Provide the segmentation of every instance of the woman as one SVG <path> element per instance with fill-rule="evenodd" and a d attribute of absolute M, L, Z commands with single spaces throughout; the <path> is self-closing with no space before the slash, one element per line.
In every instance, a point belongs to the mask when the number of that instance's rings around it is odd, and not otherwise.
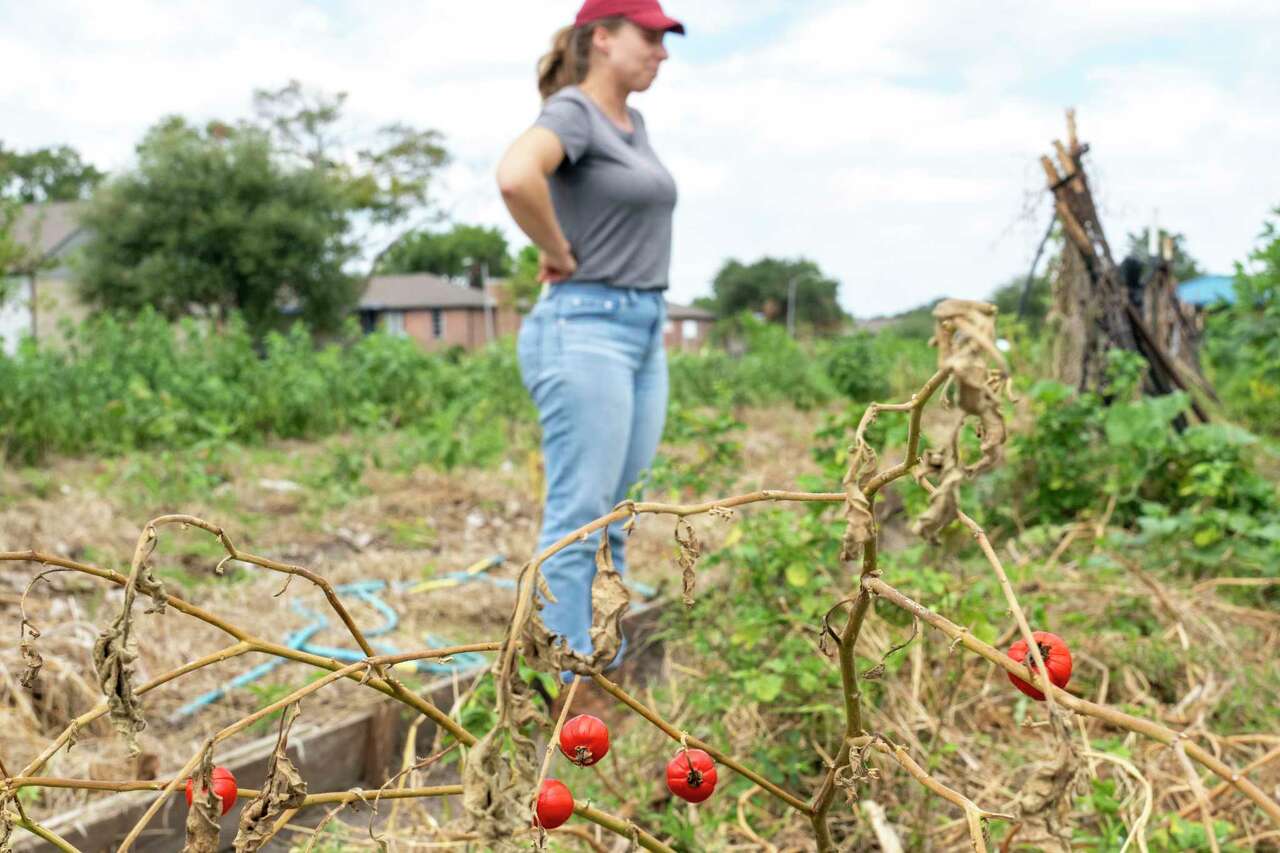
<path fill-rule="evenodd" d="M 651 462 L 662 434 L 669 381 L 663 340 L 675 183 L 650 146 L 642 115 L 626 105 L 629 94 L 648 90 L 667 55 L 663 42 L 666 32 L 684 33 L 682 25 L 664 14 L 657 0 L 586 0 L 573 25 L 556 33 L 551 51 L 539 62 L 538 85 L 544 100 L 538 120 L 507 150 L 496 173 L 502 196 L 515 221 L 539 248 L 542 296 L 524 320 L 517 341 L 522 380 L 539 410 L 547 488 L 539 551 L 613 508 Z M 590 655 L 591 590 L 598 533 L 557 553 L 541 567 L 556 602 L 545 604 L 544 623 L 577 651 Z M 625 571 L 624 536 L 616 524 L 609 532 L 616 569 Z M 611 666 L 622 662 L 626 639 Z"/>

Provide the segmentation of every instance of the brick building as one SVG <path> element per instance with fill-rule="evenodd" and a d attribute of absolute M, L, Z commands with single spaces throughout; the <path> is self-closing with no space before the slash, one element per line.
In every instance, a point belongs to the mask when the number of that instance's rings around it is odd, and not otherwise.
<path fill-rule="evenodd" d="M 357 306 L 362 326 L 367 331 L 378 329 L 391 334 L 411 337 L 429 351 L 452 345 L 474 350 L 494 338 L 516 334 L 522 318 L 505 297 L 502 280 L 489 280 L 486 287 L 490 302 L 486 304 L 485 291 L 430 274 L 374 276 Z M 702 309 L 667 302 L 668 320 L 664 329 L 664 341 L 667 349 L 695 350 L 705 343 L 715 315 Z"/>
<path fill-rule="evenodd" d="M 697 350 L 705 344 L 710 330 L 716 317 L 711 312 L 700 308 L 673 303 L 668 300 L 667 305 L 668 317 L 664 332 L 664 342 L 667 350 Z"/>
<path fill-rule="evenodd" d="M 520 322 L 519 314 L 503 299 L 502 280 L 488 280 L 484 290 L 454 283 L 443 277 L 424 273 L 378 276 L 372 278 L 357 307 L 362 327 L 368 331 L 380 329 L 390 334 L 411 337 L 426 349 L 431 350 L 453 346 L 474 349 L 493 339 L 517 332 Z"/>

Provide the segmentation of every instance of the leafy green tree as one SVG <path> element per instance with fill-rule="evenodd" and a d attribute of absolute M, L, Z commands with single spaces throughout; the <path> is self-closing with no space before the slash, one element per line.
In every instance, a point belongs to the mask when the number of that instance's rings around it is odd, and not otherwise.
<path fill-rule="evenodd" d="M 532 308 L 538 297 L 541 285 L 537 278 L 539 270 L 539 251 L 535 245 L 525 245 L 516 255 L 509 279 L 509 291 L 518 310 L 525 312 Z"/>
<path fill-rule="evenodd" d="M 1024 290 L 1027 290 L 1025 320 L 1030 330 L 1035 333 L 1041 328 L 1052 302 L 1052 291 L 1050 279 L 1047 275 L 1041 274 L 1033 277 L 1028 291 L 1026 277 L 1021 275 L 1010 279 L 993 291 L 989 299 L 997 307 L 1000 318 L 1016 318 L 1022 305 Z"/>
<path fill-rule="evenodd" d="M 354 280 L 342 268 L 356 253 L 347 233 L 353 206 L 345 184 L 314 168 L 294 168 L 280 162 L 266 133 L 248 126 L 235 129 L 217 123 L 201 131 L 179 117 L 168 117 L 150 130 L 138 148 L 138 168 L 109 181 L 95 196 L 81 220 L 93 235 L 78 265 L 83 296 L 94 305 L 135 311 L 149 305 L 171 319 L 204 308 L 223 318 L 238 310 L 258 335 L 277 324 L 282 306 L 295 300 L 304 318 L 320 330 L 333 329 L 358 296 Z"/>
<path fill-rule="evenodd" d="M 785 323 L 789 285 L 795 281 L 795 318 L 797 323 L 811 326 L 818 330 L 831 331 L 849 319 L 837 301 L 838 282 L 825 276 L 815 262 L 805 259 L 777 259 L 766 257 L 748 265 L 733 259 L 727 260 L 713 279 L 714 312 L 721 318 L 731 317 L 742 311 L 760 312 L 770 322 Z"/>
<path fill-rule="evenodd" d="M 7 149 L 0 142 L 0 197 L 24 204 L 58 201 L 75 201 L 86 197 L 103 181 L 104 174 L 91 164 L 84 162 L 75 149 L 65 145 L 35 149 L 24 153 Z"/>
<path fill-rule="evenodd" d="M 1244 419 L 1251 429 L 1271 435 L 1280 435 L 1280 333 L 1280 244 L 1280 206 L 1272 212 L 1278 219 L 1265 221 L 1256 249 L 1249 255 L 1250 267 L 1236 263 L 1235 303 L 1210 312 L 1207 324 L 1206 349 L 1213 380 L 1229 409 Z"/>
<path fill-rule="evenodd" d="M 367 247 L 377 241 L 383 242 L 379 257 L 418 225 L 407 221 L 415 214 L 430 214 L 429 195 L 436 172 L 449 161 L 442 136 L 437 130 L 413 128 L 402 123 L 390 123 L 377 129 L 372 144 L 352 146 L 345 141 L 353 135 L 342 127 L 342 108 L 348 96 L 344 91 L 332 94 L 307 89 L 296 79 L 278 90 L 255 90 L 254 103 L 258 119 L 256 125 L 270 134 L 281 156 L 321 172 L 345 186 L 354 208 L 366 214 L 372 228 L 357 240 Z M 398 229 L 389 240 L 379 229 L 389 226 Z"/>
<path fill-rule="evenodd" d="M 482 265 L 490 276 L 504 277 L 511 274 L 511 260 L 506 238 L 498 228 L 459 224 L 444 233 L 421 231 L 410 232 L 390 248 L 378 263 L 378 272 L 386 274 L 424 272 L 453 277 L 471 274 L 475 265 Z"/>
<path fill-rule="evenodd" d="M 16 202 L 0 199 L 0 304 L 3 303 L 5 293 L 3 281 L 3 277 L 11 272 L 19 263 L 24 253 L 12 235 L 13 226 L 20 208 Z"/>
<path fill-rule="evenodd" d="M 84 221 L 96 236 L 84 254 L 81 272 L 85 297 L 104 307 L 133 309 L 150 304 L 169 317 L 202 310 L 223 316 L 234 310 L 242 312 L 257 336 L 279 322 L 281 308 L 292 303 L 318 332 L 331 331 L 357 300 L 360 288 L 379 260 L 412 226 L 410 219 L 431 217 L 430 191 L 435 173 L 448 159 L 438 132 L 394 124 L 379 128 L 366 146 L 340 125 L 346 94 L 313 93 L 294 80 L 281 89 L 255 92 L 256 120 L 231 124 L 215 121 L 200 130 L 179 117 L 167 117 L 150 130 L 138 149 L 138 167 L 107 184 L 95 198 Z M 375 258 L 360 275 L 350 272 L 356 257 Z"/>
<path fill-rule="evenodd" d="M 4 305 L 14 290 L 15 279 L 9 278 L 23 267 L 26 253 L 12 236 L 12 228 L 21 207 L 15 202 L 0 198 L 0 306 Z"/>
<path fill-rule="evenodd" d="M 1159 245 L 1163 245 L 1164 238 L 1169 237 L 1172 241 L 1172 269 L 1177 281 L 1186 281 L 1204 274 L 1204 270 L 1200 267 L 1198 261 L 1186 250 L 1186 237 L 1180 233 L 1172 233 L 1159 229 Z M 1150 227 L 1145 227 L 1139 232 L 1128 233 L 1129 255 L 1149 265 L 1152 259 L 1149 249 Z"/>

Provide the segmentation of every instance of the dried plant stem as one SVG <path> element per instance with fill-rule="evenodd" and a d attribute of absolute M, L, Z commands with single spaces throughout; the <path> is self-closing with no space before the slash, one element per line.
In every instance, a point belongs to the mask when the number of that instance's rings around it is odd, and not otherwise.
<path fill-rule="evenodd" d="M 808 816 L 811 812 L 811 808 L 807 803 L 748 768 L 735 758 L 709 744 L 694 737 L 682 735 L 681 731 L 630 695 L 604 676 L 599 674 L 592 674 L 595 683 L 639 714 L 678 743 L 685 736 L 688 746 L 705 751 L 718 763 L 729 767 L 794 808 Z"/>
<path fill-rule="evenodd" d="M 223 528 L 194 516 L 177 514 L 158 517 L 147 524 L 140 539 L 126 593 L 126 602 L 132 602 L 128 596 L 141 562 L 155 545 L 157 527 L 164 524 L 198 527 L 216 537 L 229 555 L 218 565 L 218 571 L 230 559 L 293 576 L 303 577 L 321 590 L 330 605 L 366 657 L 373 660 L 375 652 L 327 579 L 303 567 L 279 562 L 241 551 L 235 547 Z M 395 696 L 403 700 L 412 695 L 399 681 L 380 665 L 376 665 L 373 670 L 388 685 Z"/>
<path fill-rule="evenodd" d="M 1276 747 L 1265 754 L 1245 765 L 1240 771 L 1241 775 L 1246 774 L 1260 767 L 1270 763 L 1280 757 L 1280 747 Z M 1211 801 L 1217 798 L 1231 787 L 1230 783 L 1224 781 L 1217 785 L 1207 793 L 1207 799 Z M 1194 801 L 1179 811 L 1180 817 L 1188 817 L 1198 808 L 1198 804 Z"/>
<path fill-rule="evenodd" d="M 654 836 L 629 821 L 614 816 L 585 804 L 575 804 L 574 813 L 625 838 L 634 838 L 642 848 L 660 853 L 676 853 L 675 849 L 664 843 Z"/>
<path fill-rule="evenodd" d="M 161 675 L 138 688 L 135 694 L 142 695 L 176 678 L 209 665 L 227 660 L 253 650 L 253 644 L 247 641 L 241 641 L 233 645 L 205 656 Z M 89 711 L 77 717 L 34 759 L 21 772 L 21 776 L 30 776 L 38 771 L 74 736 L 75 732 L 108 712 L 108 705 L 104 700 Z"/>
<path fill-rule="evenodd" d="M 1178 741 L 1173 744 L 1173 750 L 1188 779 L 1194 797 L 1199 807 L 1201 820 L 1206 833 L 1206 837 L 1212 853 L 1220 853 L 1220 846 L 1217 840 L 1212 815 L 1212 807 L 1199 777 L 1187 756 L 1185 745 L 1182 741 Z"/>
<path fill-rule="evenodd" d="M 321 678 L 292 692 L 286 696 L 225 727 L 206 740 L 204 747 L 192 757 L 162 791 L 162 795 L 153 801 L 122 841 L 117 853 L 126 853 L 137 840 L 146 826 L 159 810 L 166 796 L 175 789 L 179 781 L 188 778 L 199 763 L 204 752 L 263 718 L 296 702 L 335 681 L 361 671 L 370 672 L 375 665 L 393 665 L 400 662 L 438 656 L 440 650 L 424 650 L 426 651 L 384 656 L 362 660 L 334 670 Z M 464 730 L 470 740 L 468 745 L 475 742 L 475 737 Z"/>
<path fill-rule="evenodd" d="M 506 684 L 514 662 L 519 639 L 517 629 L 527 620 L 533 600 L 536 574 L 548 558 L 576 542 L 585 540 L 590 534 L 611 524 L 641 514 L 668 514 L 683 517 L 760 502 L 821 502 L 838 503 L 846 499 L 844 493 L 815 493 L 781 490 L 761 490 L 754 492 L 696 504 L 674 504 L 624 501 L 610 513 L 584 525 L 551 545 L 535 556 L 521 571 L 517 584 L 517 599 L 501 655 L 498 679 L 499 685 Z"/>
<path fill-rule="evenodd" d="M 166 597 L 167 604 L 180 612 L 205 622 L 221 630 L 238 640 L 250 642 L 253 650 L 275 655 L 332 671 L 342 667 L 336 661 L 296 650 L 255 637 L 243 629 L 202 608 L 169 593 Z M 355 674 L 350 675 L 368 686 L 398 700 L 425 715 L 456 738 L 469 745 L 471 736 L 463 727 L 429 701 L 408 691 L 399 690 L 391 683 L 381 678 L 364 678 Z M 0 552 L 0 561 L 26 561 L 59 566 L 97 577 L 122 586 L 128 584 L 128 578 L 116 572 L 62 558 L 52 554 L 30 550 L 15 552 Z M 500 644 L 484 644 L 486 648 L 466 647 L 466 650 L 494 651 Z M 450 653 L 458 653 L 464 647 L 457 647 Z"/>
<path fill-rule="evenodd" d="M 1146 853 L 1147 847 L 1145 831 L 1153 811 L 1154 793 L 1151 783 L 1141 771 L 1130 761 L 1114 754 L 1087 749 L 1083 754 L 1090 759 L 1110 762 L 1121 768 L 1138 782 L 1142 788 L 1143 798 L 1143 806 L 1138 816 L 1131 824 L 1120 853 L 1126 853 L 1130 846 L 1136 842 L 1140 851 Z"/>
<path fill-rule="evenodd" d="M 1250 781 L 1195 743 L 1185 741 L 1185 735 L 1153 721 L 1132 716 L 1121 711 L 1080 698 L 1050 684 L 1045 685 L 1059 703 L 1068 709 L 1142 735 L 1170 746 L 1181 741 L 1187 755 L 1244 794 L 1267 814 L 1276 824 L 1280 826 L 1280 805 Z M 966 630 L 911 599 L 875 576 L 863 580 L 864 587 L 879 597 L 916 616 L 966 648 L 1024 680 L 1030 680 L 1028 669 L 993 647 L 981 641 Z"/>
<path fill-rule="evenodd" d="M 547 743 L 544 756 L 537 779 L 533 788 L 532 799 L 532 807 L 536 816 L 537 810 L 537 802 L 540 796 L 543 784 L 546 779 L 561 731 L 571 709 L 574 698 L 581 681 L 581 675 L 575 675 L 568 689 L 565 701 Z"/>
<path fill-rule="evenodd" d="M 870 498 L 886 485 L 908 474 L 920 460 L 919 447 L 923 409 L 936 391 L 943 386 L 952 373 L 949 367 L 937 371 L 906 404 L 871 404 L 860 422 L 857 433 L 859 441 L 875 415 L 882 411 L 910 411 L 906 454 L 902 462 L 872 477 L 864 487 L 865 494 Z"/>
<path fill-rule="evenodd" d="M 850 761 L 851 750 L 850 744 L 853 739 L 862 735 L 863 730 L 860 701 L 860 691 L 854 656 L 854 646 L 870 605 L 871 597 L 865 590 L 860 590 L 840 638 L 839 649 L 840 667 L 846 711 L 846 724 L 845 735 L 834 761 L 828 769 L 811 805 L 810 818 L 820 853 L 836 849 L 827 823 L 827 815 L 834 799 L 836 772 Z"/>
<path fill-rule="evenodd" d="M 14 790 L 30 787 L 70 789 L 93 791 L 116 792 L 146 791 L 163 792 L 171 796 L 186 795 L 179 787 L 184 784 L 187 777 L 180 775 L 168 780 L 103 780 L 48 777 L 15 777 L 5 780 L 8 787 Z M 378 795 L 378 799 L 412 799 L 426 797 L 458 795 L 462 793 L 461 785 L 443 785 L 439 786 L 395 788 L 387 790 Z M 317 805 L 349 802 L 363 798 L 372 798 L 371 792 L 363 790 L 326 792 L 308 795 L 297 808 L 301 809 Z M 262 793 L 256 789 L 239 787 L 236 792 L 239 799 L 251 799 Z"/>
<path fill-rule="evenodd" d="M 810 817 L 820 853 L 835 849 L 827 823 L 827 816 L 834 799 L 836 772 L 850 760 L 850 741 L 863 733 L 860 690 L 854 651 L 871 599 L 866 590 L 860 587 L 839 642 L 839 659 L 845 708 L 846 730 L 836 757 L 829 767 L 813 799 Z M 899 404 L 872 403 L 864 413 L 855 432 L 855 444 L 865 443 L 865 431 L 881 411 L 909 412 L 906 453 L 902 462 L 874 476 L 862 488 L 874 526 L 874 508 L 877 493 L 886 486 L 910 473 L 920 460 L 919 452 L 923 409 L 936 391 L 943 386 L 952 373 L 949 367 L 937 371 L 908 402 Z M 862 578 L 878 572 L 878 529 L 862 547 Z M 857 477 L 857 470 L 851 470 L 848 476 Z"/>
<path fill-rule="evenodd" d="M 875 749 L 892 758 L 910 774 L 915 780 L 940 797 L 962 808 L 964 812 L 973 848 L 980 853 L 985 853 L 986 845 L 981 820 L 996 819 L 1010 822 L 1017 820 L 1016 816 L 982 809 L 966 796 L 943 784 L 922 768 L 901 745 L 890 745 L 879 737 L 872 742 Z"/>
<path fill-rule="evenodd" d="M 21 818 L 13 823 L 14 825 L 23 829 L 53 845 L 64 853 L 81 853 L 80 850 L 50 830 L 28 819 Z"/>

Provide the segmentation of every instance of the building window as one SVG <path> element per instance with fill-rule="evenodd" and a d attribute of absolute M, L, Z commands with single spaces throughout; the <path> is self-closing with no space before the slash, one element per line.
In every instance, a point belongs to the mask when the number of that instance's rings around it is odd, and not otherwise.
<path fill-rule="evenodd" d="M 384 330 L 389 335 L 398 337 L 406 335 L 404 311 L 389 311 L 384 314 Z"/>
<path fill-rule="evenodd" d="M 695 320 L 683 320 L 681 325 L 682 331 L 682 337 L 684 341 L 695 341 L 698 337 L 698 322 Z"/>
<path fill-rule="evenodd" d="M 445 326 L 444 321 L 444 314 L 442 309 L 432 309 L 432 334 L 435 339 L 443 338 Z"/>

